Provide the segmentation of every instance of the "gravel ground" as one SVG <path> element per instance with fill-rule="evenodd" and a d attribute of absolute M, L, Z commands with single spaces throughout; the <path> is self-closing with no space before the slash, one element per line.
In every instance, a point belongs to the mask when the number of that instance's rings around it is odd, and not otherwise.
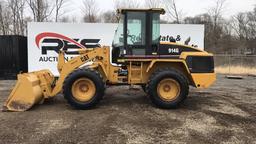
<path fill-rule="evenodd" d="M 31 144 L 42 143 L 42 144 L 49 143 L 112 143 L 256 143 L 256 77 L 245 77 L 241 80 L 233 80 L 224 78 L 224 75 L 218 75 L 217 81 L 211 88 L 202 90 L 190 88 L 190 93 L 187 99 L 178 109 L 170 110 L 165 110 L 154 107 L 146 95 L 140 88 L 130 90 L 128 86 L 109 87 L 104 98 L 96 109 L 88 110 L 75 110 L 69 106 L 60 94 L 53 100 L 37 106 L 26 112 L 0 112 L 0 143 L 27 143 Z M 16 81 L 2 81 L 0 83 L 0 103 L 3 104 Z"/>

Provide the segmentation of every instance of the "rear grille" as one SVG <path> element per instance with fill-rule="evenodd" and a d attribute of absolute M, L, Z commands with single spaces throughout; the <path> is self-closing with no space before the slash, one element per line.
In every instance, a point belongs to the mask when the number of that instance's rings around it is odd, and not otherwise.
<path fill-rule="evenodd" d="M 213 56 L 189 56 L 186 58 L 186 62 L 191 73 L 213 73 L 214 71 L 214 61 Z"/>

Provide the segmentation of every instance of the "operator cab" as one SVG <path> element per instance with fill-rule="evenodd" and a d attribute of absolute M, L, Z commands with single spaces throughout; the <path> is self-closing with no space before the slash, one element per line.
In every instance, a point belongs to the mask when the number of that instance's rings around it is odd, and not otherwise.
<path fill-rule="evenodd" d="M 153 55 L 157 50 L 159 46 L 160 42 L 160 15 L 165 13 L 164 9 L 118 9 L 117 11 L 120 16 L 118 27 L 115 33 L 114 39 L 112 45 L 112 62 L 117 63 L 119 59 L 141 58 L 149 55 Z"/>

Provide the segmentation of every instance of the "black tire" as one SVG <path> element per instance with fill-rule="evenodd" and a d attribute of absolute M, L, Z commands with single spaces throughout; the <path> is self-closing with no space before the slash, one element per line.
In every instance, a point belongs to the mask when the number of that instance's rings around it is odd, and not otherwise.
<path fill-rule="evenodd" d="M 91 69 L 83 68 L 82 69 L 78 69 L 69 74 L 66 78 L 63 85 L 63 91 L 64 97 L 71 106 L 77 109 L 87 109 L 91 108 L 95 106 L 99 103 L 102 98 L 104 94 L 105 86 L 102 78 L 100 74 L 96 71 Z M 95 93 L 91 99 L 85 102 L 80 101 L 75 98 L 72 93 L 72 86 L 76 80 L 80 79 L 78 78 L 86 78 L 92 81 L 94 84 L 96 88 L 96 89 Z"/>
<path fill-rule="evenodd" d="M 161 108 L 169 109 L 173 108 L 177 108 L 177 106 L 185 100 L 188 94 L 189 90 L 189 86 L 187 78 L 183 75 L 183 73 L 178 71 L 178 70 L 171 68 L 163 68 L 165 69 L 160 69 L 155 72 L 151 75 L 146 89 L 147 89 L 149 95 L 152 102 L 153 103 L 158 107 Z M 166 78 L 170 78 L 174 80 L 179 83 L 180 88 L 180 92 L 178 96 L 173 100 L 169 101 L 164 100 L 158 95 L 157 88 L 159 82 Z"/>
<path fill-rule="evenodd" d="M 146 86 L 144 83 L 143 85 L 141 85 L 142 90 L 146 93 L 147 93 Z"/>

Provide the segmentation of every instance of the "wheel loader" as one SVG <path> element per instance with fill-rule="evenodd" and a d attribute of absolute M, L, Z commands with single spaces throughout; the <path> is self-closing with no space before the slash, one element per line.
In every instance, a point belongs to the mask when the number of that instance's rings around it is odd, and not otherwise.
<path fill-rule="evenodd" d="M 198 48 L 184 44 L 180 44 L 175 42 L 160 42 L 160 15 L 165 13 L 164 9 L 156 8 L 151 9 L 118 9 L 117 12 L 119 15 L 119 22 L 111 48 L 108 46 L 101 46 L 93 48 L 81 48 L 76 51 L 77 56 L 68 61 L 64 57 L 68 50 L 59 50 L 58 63 L 57 67 L 59 72 L 59 77 L 55 78 L 49 70 L 43 70 L 27 73 L 17 74 L 18 81 L 2 108 L 7 111 L 25 111 L 30 109 L 33 105 L 43 103 L 45 99 L 49 99 L 62 92 L 64 97 L 71 106 L 77 109 L 89 109 L 95 107 L 103 97 L 106 86 L 111 85 L 140 85 L 155 106 L 167 109 L 178 107 L 186 98 L 189 92 L 189 86 L 200 88 L 206 88 L 213 84 L 216 78 L 214 70 L 214 65 L 213 54 L 207 52 Z"/>

